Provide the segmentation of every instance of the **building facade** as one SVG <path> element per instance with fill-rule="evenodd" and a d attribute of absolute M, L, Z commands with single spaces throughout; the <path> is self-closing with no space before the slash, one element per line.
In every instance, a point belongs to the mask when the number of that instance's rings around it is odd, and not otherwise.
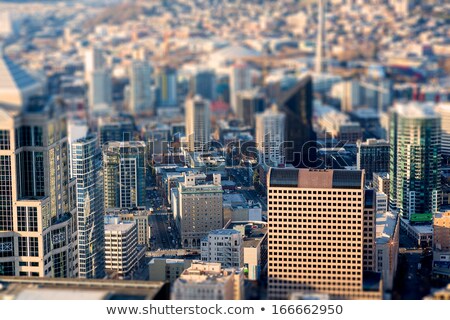
<path fill-rule="evenodd" d="M 188 148 L 189 152 L 205 152 L 209 150 L 208 145 L 210 141 L 210 105 L 209 101 L 204 99 L 197 95 L 197 96 L 187 99 L 185 107 L 186 117 L 186 133 L 188 140 Z"/>
<path fill-rule="evenodd" d="M 244 260 L 243 241 L 240 231 L 235 230 L 225 229 L 211 230 L 201 242 L 201 260 L 207 262 L 218 262 L 225 268 L 242 268 Z"/>
<path fill-rule="evenodd" d="M 369 139 L 365 142 L 357 141 L 357 170 L 365 170 L 365 176 L 366 180 L 371 181 L 373 180 L 373 173 L 382 172 L 389 172 L 390 150 L 390 146 L 388 142 L 384 140 Z"/>
<path fill-rule="evenodd" d="M 145 142 L 136 141 L 130 141 L 128 142 L 110 142 L 103 146 L 103 160 L 105 203 L 105 210 L 109 208 L 131 208 L 145 205 L 145 200 L 146 192 L 145 188 L 146 168 L 146 159 L 147 155 Z"/>
<path fill-rule="evenodd" d="M 256 137 L 257 147 L 261 154 L 261 158 L 260 161 L 269 166 L 277 166 L 285 163 L 284 151 L 285 135 L 285 123 L 286 115 L 278 110 L 278 107 L 274 104 L 271 108 L 256 116 Z"/>
<path fill-rule="evenodd" d="M 179 201 L 179 208 L 181 239 L 183 248 L 200 248 L 201 240 L 212 230 L 223 228 L 223 202 L 222 195 L 223 191 L 220 181 L 220 175 L 214 175 L 214 180 L 212 184 L 200 183 L 196 180 L 195 175 L 187 174 L 185 178 L 184 182 L 179 183 L 178 189 Z"/>

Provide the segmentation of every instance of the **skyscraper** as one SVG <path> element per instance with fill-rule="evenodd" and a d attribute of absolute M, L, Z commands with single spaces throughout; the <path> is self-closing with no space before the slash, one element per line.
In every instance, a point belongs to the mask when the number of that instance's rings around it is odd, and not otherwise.
<path fill-rule="evenodd" d="M 317 31 L 316 50 L 315 73 L 323 73 L 323 66 L 324 46 L 324 42 L 326 39 L 325 34 L 325 4 L 326 0 L 318 0 L 318 22 Z"/>
<path fill-rule="evenodd" d="M 252 88 L 252 84 L 251 71 L 250 67 L 245 63 L 241 62 L 236 62 L 231 68 L 230 79 L 229 83 L 230 91 L 229 89 L 230 95 L 230 101 L 231 107 L 234 113 L 237 114 L 237 106 L 238 104 L 237 99 L 237 95 L 239 91 L 247 90 Z"/>
<path fill-rule="evenodd" d="M 255 114 L 263 112 L 265 110 L 266 102 L 264 93 L 259 88 L 247 89 L 249 90 L 240 91 L 237 93 L 236 102 L 237 103 L 236 110 L 236 114 L 237 118 L 241 120 L 244 125 L 252 127 L 255 127 Z"/>
<path fill-rule="evenodd" d="M 437 105 L 436 110 L 437 113 L 440 114 L 442 120 L 441 121 L 442 137 L 441 141 L 442 145 L 442 155 L 446 157 L 450 157 L 450 103 L 446 102 L 448 103 L 441 103 Z"/>
<path fill-rule="evenodd" d="M 367 245 L 374 242 L 374 226 L 368 224 L 372 219 L 364 215 L 374 214 L 373 198 L 366 203 L 372 206 L 366 209 L 363 171 L 337 170 L 290 169 L 271 168 L 268 177 L 268 221 L 270 226 L 268 236 L 268 294 L 270 299 L 286 299 L 292 293 L 310 294 L 314 293 L 327 294 L 331 297 L 360 299 L 365 298 L 374 299 L 381 298 L 381 288 L 379 275 L 372 273 L 364 262 L 365 259 L 372 259 L 369 251 L 365 250 Z M 369 289 L 366 288 L 366 283 L 376 284 Z M 372 233 L 365 233 L 365 228 L 372 228 Z"/>
<path fill-rule="evenodd" d="M 316 156 L 315 142 L 316 138 L 312 126 L 313 104 L 313 89 L 312 78 L 308 75 L 304 75 L 293 88 L 289 89 L 285 94 L 278 99 L 278 105 L 281 111 L 286 114 L 286 131 L 285 138 L 286 162 L 298 167 L 313 167 L 317 166 L 316 160 Z"/>
<path fill-rule="evenodd" d="M 97 47 L 93 47 L 86 51 L 85 56 L 85 79 L 88 85 L 88 98 L 89 108 L 91 112 L 105 111 L 105 108 L 112 103 L 112 82 L 111 73 L 106 64 L 103 50 Z"/>
<path fill-rule="evenodd" d="M 171 67 L 166 66 L 157 70 L 156 77 L 155 77 L 158 95 L 157 96 L 157 107 L 168 107 L 177 106 L 178 102 L 178 93 L 177 74 L 177 70 Z"/>
<path fill-rule="evenodd" d="M 202 99 L 199 95 L 187 99 L 185 108 L 186 118 L 186 133 L 188 140 L 188 150 L 191 152 L 204 152 L 208 150 L 208 144 L 210 141 L 210 104 L 208 100 Z"/>
<path fill-rule="evenodd" d="M 78 237 L 79 267 L 79 278 L 103 278 L 105 274 L 104 239 L 104 213 L 103 190 L 103 177 L 101 155 L 96 134 L 91 134 L 83 138 L 79 139 L 72 143 L 72 161 L 73 175 L 76 179 L 77 199 Z"/>
<path fill-rule="evenodd" d="M 135 113 L 139 113 L 152 111 L 154 106 L 154 100 L 152 96 L 151 85 L 151 79 L 152 69 L 148 62 L 144 61 L 133 61 L 130 67 L 129 73 L 130 81 L 130 91 L 129 108 L 130 112 Z"/>
<path fill-rule="evenodd" d="M 271 108 L 260 114 L 256 115 L 256 135 L 257 149 L 261 152 L 262 160 L 267 166 L 277 166 L 285 163 L 283 145 L 285 138 L 285 121 L 286 115 L 280 112 L 277 105 L 275 103 Z"/>
<path fill-rule="evenodd" d="M 0 275 L 45 277 L 74 277 L 78 276 L 77 263 L 77 224 L 75 194 L 75 180 L 69 180 L 68 145 L 66 127 L 66 116 L 61 107 L 55 100 L 41 97 L 33 99 L 21 109 L 10 110 L 0 107 L 0 258 Z"/>
<path fill-rule="evenodd" d="M 195 95 L 198 95 L 207 100 L 214 101 L 216 98 L 216 76 L 214 70 L 199 70 L 190 78 L 190 92 Z"/>
<path fill-rule="evenodd" d="M 373 180 L 373 173 L 382 172 L 389 172 L 390 146 L 388 142 L 384 140 L 369 139 L 365 142 L 357 141 L 357 170 L 365 170 L 365 174 L 366 180 L 371 181 Z"/>
<path fill-rule="evenodd" d="M 145 205 L 145 198 L 146 192 L 145 188 L 146 170 L 146 147 L 144 142 L 138 141 L 131 141 L 129 142 L 110 142 L 103 146 L 104 195 L 105 210 L 111 208 L 131 208 Z"/>
<path fill-rule="evenodd" d="M 441 159 L 441 120 L 439 116 L 434 110 L 432 104 L 423 104 L 415 102 L 405 104 L 397 103 L 391 113 L 390 124 L 390 181 L 390 204 L 391 210 L 396 210 L 411 222 L 431 222 L 433 214 L 439 211 L 441 185 L 440 175 Z"/>
<path fill-rule="evenodd" d="M 94 113 L 105 113 L 112 102 L 112 82 L 110 70 L 106 69 L 95 70 L 90 73 L 89 80 L 89 84 L 88 99 L 90 111 Z"/>

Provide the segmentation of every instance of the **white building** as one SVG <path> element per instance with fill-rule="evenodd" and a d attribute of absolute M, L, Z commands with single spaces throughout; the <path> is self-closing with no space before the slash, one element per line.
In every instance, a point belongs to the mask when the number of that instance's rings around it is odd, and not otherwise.
<path fill-rule="evenodd" d="M 237 111 L 237 93 L 240 91 L 251 89 L 252 87 L 251 69 L 248 65 L 244 63 L 239 62 L 234 64 L 231 68 L 230 73 L 230 102 L 232 110 L 236 115 Z"/>
<path fill-rule="evenodd" d="M 392 291 L 393 287 L 393 283 L 397 268 L 399 245 L 399 216 L 390 212 L 385 212 L 383 213 L 377 213 L 376 220 L 376 271 L 382 273 L 383 287 L 384 292 Z"/>
<path fill-rule="evenodd" d="M 90 110 L 95 113 L 98 112 L 105 112 L 107 108 L 111 105 L 112 101 L 112 80 L 110 70 L 106 69 L 101 69 L 92 71 L 89 76 L 89 84 L 88 99 Z"/>
<path fill-rule="evenodd" d="M 155 101 L 153 95 L 152 97 L 151 80 L 152 69 L 148 62 L 142 61 L 133 61 L 130 67 L 129 74 L 130 81 L 130 85 L 129 108 L 130 112 L 135 113 L 148 112 L 153 110 L 154 105 Z"/>
<path fill-rule="evenodd" d="M 278 110 L 278 107 L 275 103 L 271 108 L 266 110 L 261 114 L 256 114 L 256 140 L 258 149 L 262 155 L 262 160 L 267 165 L 277 166 L 280 164 L 284 164 L 285 160 L 283 149 L 283 144 L 285 141 L 285 121 L 286 115 Z"/>
<path fill-rule="evenodd" d="M 131 221 L 121 221 L 117 218 L 111 218 L 105 217 L 105 269 L 114 276 L 125 279 L 130 278 L 140 259 L 146 252 L 138 249 L 138 236 L 136 223 Z"/>
<path fill-rule="evenodd" d="M 207 262 L 217 262 L 221 263 L 223 267 L 228 268 L 234 267 L 235 268 L 242 268 L 244 256 L 243 251 L 243 241 L 241 233 L 239 231 L 230 229 L 217 229 L 219 230 L 214 230 L 208 233 L 208 236 L 203 239 L 201 243 L 201 260 Z"/>
<path fill-rule="evenodd" d="M 188 270 L 187 268 L 174 283 L 171 294 L 171 300 L 239 300 L 244 298 L 244 283 L 243 272 L 238 269 L 223 269 L 219 263 L 194 262 Z"/>

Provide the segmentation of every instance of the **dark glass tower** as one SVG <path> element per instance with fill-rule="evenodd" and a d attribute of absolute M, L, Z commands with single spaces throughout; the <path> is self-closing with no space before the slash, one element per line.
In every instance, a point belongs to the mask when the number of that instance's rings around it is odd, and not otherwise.
<path fill-rule="evenodd" d="M 318 167 L 316 151 L 316 137 L 312 125 L 313 103 L 313 85 L 311 76 L 305 75 L 300 81 L 278 100 L 278 105 L 280 106 L 280 110 L 286 114 L 286 141 L 285 146 L 286 162 L 291 164 L 296 167 Z"/>

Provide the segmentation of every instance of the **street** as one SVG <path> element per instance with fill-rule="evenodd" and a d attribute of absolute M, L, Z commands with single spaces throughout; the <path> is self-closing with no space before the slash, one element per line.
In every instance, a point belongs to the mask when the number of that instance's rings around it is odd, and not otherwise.
<path fill-rule="evenodd" d="M 159 249 L 177 249 L 179 240 L 178 232 L 172 223 L 170 226 L 169 223 L 169 216 L 165 214 L 153 214 L 149 216 L 149 224 L 151 228 L 151 250 L 155 251 Z M 171 230 L 169 232 L 169 225 Z"/>

